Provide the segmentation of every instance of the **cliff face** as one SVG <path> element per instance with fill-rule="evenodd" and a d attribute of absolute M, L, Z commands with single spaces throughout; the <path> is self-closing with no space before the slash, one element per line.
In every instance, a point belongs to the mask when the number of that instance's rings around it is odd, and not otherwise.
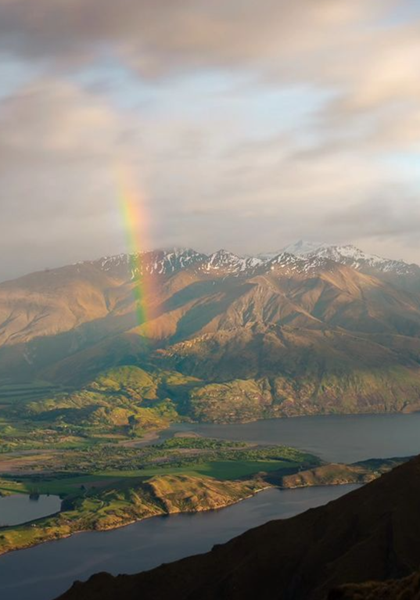
<path fill-rule="evenodd" d="M 410 576 L 420 566 L 420 512 L 418 506 L 420 495 L 420 458 L 416 458 L 364 487 L 323 507 L 311 510 L 292 519 L 275 521 L 250 531 L 224 545 L 215 547 L 211 552 L 179 561 L 139 575 L 113 577 L 101 573 L 83 584 L 77 583 L 63 596 L 61 600 L 150 600 L 244 600 L 256 598 L 270 600 L 324 600 L 330 594 L 350 594 L 349 588 L 330 592 L 344 584 L 397 579 Z M 359 596 L 336 596 L 330 598 L 356 598 Z"/>

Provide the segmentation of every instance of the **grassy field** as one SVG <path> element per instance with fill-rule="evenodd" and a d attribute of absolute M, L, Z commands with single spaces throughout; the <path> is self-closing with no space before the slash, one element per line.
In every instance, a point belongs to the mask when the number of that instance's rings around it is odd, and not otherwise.
<path fill-rule="evenodd" d="M 250 496 L 262 487 L 255 482 L 249 481 L 220 481 L 210 478 L 181 475 L 163 475 L 151 479 L 146 483 L 132 480 L 121 483 L 112 489 L 101 490 L 82 495 L 64 504 L 62 512 L 57 515 L 38 520 L 28 524 L 0 529 L 0 554 L 13 550 L 24 548 L 47 541 L 66 537 L 80 531 L 93 530 L 106 530 L 122 526 L 132 522 L 153 516 L 183 512 L 193 512 L 216 509 L 232 504 Z"/>
<path fill-rule="evenodd" d="M 192 465 L 187 465 L 179 467 L 151 467 L 139 470 L 124 472 L 123 477 L 150 477 L 169 474 L 204 476 L 212 477 L 221 480 L 233 480 L 247 477 L 251 477 L 257 474 L 267 472 L 293 468 L 299 469 L 300 464 L 273 460 L 269 461 L 235 460 L 207 462 Z M 106 475 L 113 477 L 119 477 L 123 474 L 117 471 L 111 472 Z"/>
<path fill-rule="evenodd" d="M 156 515 L 206 510 L 223 507 L 246 498 L 269 485 L 263 478 L 269 473 L 297 472 L 305 466 L 317 466 L 320 461 L 315 457 L 292 448 L 279 446 L 257 446 L 240 442 L 232 442 L 202 438 L 176 437 L 154 446 L 128 447 L 111 437 L 106 444 L 95 443 L 88 447 L 15 452 L 10 456 L 3 456 L 0 466 L 16 470 L 12 473 L 0 475 L 0 494 L 54 494 L 64 498 L 60 514 L 19 526 L 0 528 L 0 553 L 67 536 L 79 531 L 114 528 L 144 518 Z"/>
<path fill-rule="evenodd" d="M 80 495 L 84 488 L 109 486 L 113 484 L 116 479 L 115 475 L 77 475 L 69 477 L 63 477 L 59 475 L 50 479 L 46 478 L 36 478 L 26 477 L 18 480 L 8 479 L 0 479 L 0 492 L 7 492 L 28 494 L 33 493 L 58 495 L 63 497 L 69 495 Z M 119 475 L 118 480 L 125 479 Z"/>
<path fill-rule="evenodd" d="M 66 392 L 68 388 L 64 388 L 63 386 L 51 384 L 46 382 L 30 382 L 32 383 L 13 384 L 0 386 L 0 405 L 6 405 L 17 402 L 27 402 L 36 401 L 49 396 Z"/>
<path fill-rule="evenodd" d="M 297 472 L 303 468 L 316 467 L 320 461 L 315 457 L 290 447 L 278 446 L 259 446 L 245 443 L 192 437 L 175 437 L 158 444 L 138 444 L 141 440 L 186 417 L 185 408 L 190 392 L 200 383 L 199 379 L 184 376 L 176 372 L 156 369 L 151 374 L 137 366 L 112 368 L 77 390 L 68 390 L 43 382 L 0 386 L 0 494 L 54 494 L 63 498 L 63 509 L 59 516 L 35 522 L 25 526 L 0 528 L 0 553 L 72 534 L 76 531 L 111 528 L 149 516 L 187 510 L 204 510 L 221 507 L 246 497 L 265 486 L 264 477 L 267 473 Z"/>
<path fill-rule="evenodd" d="M 302 461 L 266 460 L 252 460 L 245 458 L 222 460 L 218 459 L 210 460 L 191 460 L 186 454 L 183 458 L 185 464 L 180 463 L 179 455 L 176 455 L 174 464 L 154 465 L 145 463 L 142 468 L 134 469 L 115 469 L 92 472 L 87 474 L 79 473 L 52 472 L 48 474 L 11 476 L 0 478 L 0 492 L 55 494 L 63 496 L 83 493 L 85 489 L 110 487 L 134 479 L 144 481 L 156 476 L 171 475 L 187 475 L 201 477 L 211 477 L 222 481 L 235 480 L 254 477 L 255 475 L 284 470 L 289 472 L 294 470 L 298 471 L 302 465 Z M 313 465 L 318 464 L 314 457 Z"/>

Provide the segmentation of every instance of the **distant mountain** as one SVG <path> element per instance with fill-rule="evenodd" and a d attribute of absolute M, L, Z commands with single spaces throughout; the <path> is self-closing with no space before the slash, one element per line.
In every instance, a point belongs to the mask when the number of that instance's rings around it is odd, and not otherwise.
<path fill-rule="evenodd" d="M 209 255 L 202 254 L 191 249 L 181 248 L 154 251 L 133 256 L 124 254 L 111 257 L 107 257 L 88 263 L 78 263 L 82 266 L 88 264 L 108 273 L 118 276 L 126 276 L 128 272 L 133 277 L 144 274 L 166 276 L 188 269 L 204 272 L 220 271 L 224 274 L 250 274 L 265 263 L 262 259 L 255 257 L 240 257 L 223 249 Z"/>
<path fill-rule="evenodd" d="M 302 240 L 300 240 L 297 242 L 284 247 L 280 250 L 275 252 L 262 253 L 258 255 L 260 259 L 266 260 L 270 260 L 283 253 L 287 254 L 291 254 L 297 256 L 304 256 L 315 252 L 325 245 L 320 243 Z"/>
<path fill-rule="evenodd" d="M 157 369 L 171 369 L 200 380 L 182 401 L 182 411 L 196 419 L 222 422 L 318 413 L 406 411 L 420 409 L 420 267 L 370 257 L 352 247 L 322 247 L 301 256 L 284 251 L 271 258 L 241 257 L 224 250 L 208 255 L 189 249 L 160 250 L 135 256 L 121 255 L 36 273 L 0 285 L 0 387 L 23 382 L 50 382 L 76 388 L 89 382 L 106 369 L 122 365 L 137 365 L 152 373 Z M 148 323 L 139 323 L 134 290 L 139 287 Z"/>
<path fill-rule="evenodd" d="M 272 259 L 283 253 L 290 254 L 301 257 L 319 256 L 337 262 L 365 272 L 387 273 L 394 274 L 401 276 L 420 275 L 420 267 L 415 264 L 409 264 L 402 260 L 388 259 L 372 254 L 367 253 L 359 249 L 353 245 L 331 245 L 309 241 L 301 240 L 283 248 L 280 252 L 268 253 L 258 255 L 263 259 Z"/>
<path fill-rule="evenodd" d="M 403 261 L 382 258 L 378 256 L 366 253 L 352 245 L 340 246 L 327 246 L 324 245 L 308 255 L 326 258 L 340 263 L 369 274 L 379 274 L 392 276 L 396 276 L 401 278 L 420 278 L 420 267 L 415 264 L 409 264 Z"/>
<path fill-rule="evenodd" d="M 175 248 L 167 250 L 159 250 L 139 255 L 131 255 L 125 254 L 109 257 L 105 257 L 99 260 L 88 263 L 80 263 L 80 265 L 90 264 L 95 267 L 108 273 L 125 277 L 127 276 L 127 271 L 133 277 L 146 273 L 151 274 L 166 275 L 201 264 L 208 261 L 208 257 L 191 249 L 185 248 Z"/>
<path fill-rule="evenodd" d="M 323 245 L 312 252 L 304 253 L 307 255 L 314 255 L 338 262 L 357 269 L 367 268 L 384 272 L 394 271 L 400 274 L 405 274 L 409 272 L 411 266 L 404 262 L 389 259 L 385 259 L 375 255 L 366 253 L 352 245 L 338 246 L 331 246 Z"/>
<path fill-rule="evenodd" d="M 119 598 L 126 600 L 167 600 L 256 600 L 288 599 L 299 600 L 353 600 L 366 598 L 395 600 L 399 598 L 414 599 L 418 597 L 418 575 L 412 575 L 420 566 L 420 513 L 418 509 L 418 499 L 420 495 L 420 458 L 416 458 L 364 487 L 322 507 L 310 510 L 291 519 L 274 521 L 249 531 L 225 544 L 215 546 L 211 552 L 165 565 L 145 573 L 115 577 L 105 574 L 96 575 L 85 583 L 77 583 L 63 596 L 61 600 L 112 600 Z M 373 584 L 369 581 L 385 582 Z"/>
<path fill-rule="evenodd" d="M 302 240 L 301 240 L 297 242 L 289 245 L 283 248 L 282 251 L 291 254 L 298 256 L 303 256 L 311 254 L 318 251 L 327 245 L 322 243 Z"/>

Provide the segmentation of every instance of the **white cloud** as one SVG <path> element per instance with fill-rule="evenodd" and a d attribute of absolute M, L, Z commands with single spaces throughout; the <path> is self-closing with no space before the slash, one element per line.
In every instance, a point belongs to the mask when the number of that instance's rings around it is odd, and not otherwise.
<path fill-rule="evenodd" d="M 109 226 L 112 219 L 115 190 L 112 167 L 116 165 L 123 127 L 118 117 L 100 102 L 67 83 L 49 79 L 24 88 L 0 105 L 0 176 L 2 183 L 0 203 L 2 217 L 1 222 L 0 249 L 10 260 L 10 276 L 18 263 L 21 270 L 82 258 L 81 252 L 91 253 L 107 247 L 106 236 L 113 233 L 113 228 Z"/>

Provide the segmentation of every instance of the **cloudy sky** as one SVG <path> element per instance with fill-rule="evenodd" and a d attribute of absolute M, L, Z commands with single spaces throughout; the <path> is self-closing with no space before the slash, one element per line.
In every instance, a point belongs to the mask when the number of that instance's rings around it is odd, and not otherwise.
<path fill-rule="evenodd" d="M 148 231 L 143 247 L 191 246 L 207 252 L 224 247 L 241 254 L 275 250 L 300 238 L 333 243 L 354 243 L 371 252 L 420 263 L 420 1 L 414 0 L 85 0 L 0 0 L 0 280 L 36 269 L 122 252 L 125 248 L 119 204 L 118 164 L 131 172 L 142 198 L 142 212 L 148 215 Z"/>

